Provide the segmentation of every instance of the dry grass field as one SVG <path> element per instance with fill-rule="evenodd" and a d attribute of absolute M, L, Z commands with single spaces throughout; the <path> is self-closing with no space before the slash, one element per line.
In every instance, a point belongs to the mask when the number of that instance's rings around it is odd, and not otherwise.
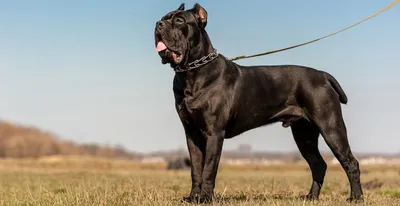
<path fill-rule="evenodd" d="M 128 161 L 99 159 L 80 157 L 49 157 L 35 160 L 23 159 L 6 159 L 0 160 L 0 205 L 39 205 L 43 206 L 64 205 L 77 206 L 96 205 L 190 205 L 185 203 L 181 203 L 180 199 L 190 191 L 190 171 L 166 171 L 166 165 L 160 164 L 142 164 Z M 311 175 L 305 165 L 270 166 L 252 166 L 246 167 L 221 165 L 220 172 L 218 176 L 216 190 L 218 201 L 210 205 L 322 205 L 355 205 L 346 203 L 345 199 L 348 197 L 349 187 L 344 172 L 338 166 L 329 166 L 323 190 L 319 201 L 309 202 L 295 198 L 308 191 L 311 181 Z M 362 166 L 362 179 L 366 201 L 365 205 L 377 205 L 381 206 L 400 205 L 400 166 Z"/>

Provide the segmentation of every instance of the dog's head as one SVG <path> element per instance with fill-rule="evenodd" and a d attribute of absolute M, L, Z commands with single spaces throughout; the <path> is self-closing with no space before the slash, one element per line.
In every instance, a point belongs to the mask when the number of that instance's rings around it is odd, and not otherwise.
<path fill-rule="evenodd" d="M 155 30 L 155 42 L 156 50 L 160 55 L 163 64 L 169 63 L 173 69 L 179 66 L 184 67 L 187 63 L 193 59 L 197 58 L 203 47 L 201 45 L 203 40 L 206 36 L 205 27 L 207 23 L 207 13 L 205 9 L 196 3 L 192 9 L 185 10 L 183 2 L 176 10 L 170 12 L 161 18 L 161 20 L 156 23 Z"/>

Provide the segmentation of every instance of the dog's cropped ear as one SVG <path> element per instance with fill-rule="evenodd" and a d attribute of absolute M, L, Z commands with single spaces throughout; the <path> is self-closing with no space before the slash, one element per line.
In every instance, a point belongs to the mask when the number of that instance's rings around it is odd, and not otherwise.
<path fill-rule="evenodd" d="M 177 10 L 183 10 L 181 11 L 185 10 L 185 3 L 182 3 Z"/>
<path fill-rule="evenodd" d="M 201 6 L 199 5 L 201 4 L 196 3 L 192 9 L 192 10 L 194 13 L 194 14 L 198 21 L 200 26 L 204 29 L 207 23 L 207 11 Z"/>

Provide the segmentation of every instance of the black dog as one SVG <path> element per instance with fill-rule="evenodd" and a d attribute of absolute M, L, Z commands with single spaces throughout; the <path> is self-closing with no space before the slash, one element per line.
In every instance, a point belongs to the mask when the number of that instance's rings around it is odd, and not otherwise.
<path fill-rule="evenodd" d="M 156 23 L 155 34 L 156 49 L 161 57 L 163 64 L 169 63 L 176 73 L 174 78 L 173 87 L 176 109 L 184 128 L 191 161 L 191 170 L 192 186 L 190 195 L 184 200 L 189 201 L 205 201 L 214 199 L 214 187 L 224 140 L 261 126 L 281 121 L 286 128 L 290 126 L 296 143 L 302 155 L 308 163 L 312 173 L 313 182 L 310 191 L 304 198 L 310 199 L 318 198 L 327 167 L 318 149 L 318 138 L 320 133 L 348 175 L 351 188 L 350 200 L 363 200 L 363 194 L 360 182 L 360 173 L 358 161 L 354 157 L 351 151 L 347 137 L 346 127 L 342 116 L 341 103 L 346 104 L 348 99 L 341 87 L 334 77 L 325 72 L 302 66 L 291 65 L 271 66 L 253 66 L 249 67 L 241 66 L 228 60 L 222 55 L 216 52 L 205 30 L 207 22 L 207 12 L 198 3 L 190 10 L 184 10 L 184 3 L 178 9 L 169 13 Z"/>

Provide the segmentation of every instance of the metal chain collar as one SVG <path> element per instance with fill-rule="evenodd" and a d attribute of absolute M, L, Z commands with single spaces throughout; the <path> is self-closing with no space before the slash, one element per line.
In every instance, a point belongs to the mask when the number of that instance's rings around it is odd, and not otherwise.
<path fill-rule="evenodd" d="M 193 69 L 198 68 L 212 61 L 219 56 L 216 50 L 214 48 L 214 51 L 205 56 L 201 57 L 201 58 L 194 61 L 188 64 L 185 68 L 181 68 L 178 66 L 174 69 L 176 73 L 177 72 L 184 72 L 189 71 Z"/>

